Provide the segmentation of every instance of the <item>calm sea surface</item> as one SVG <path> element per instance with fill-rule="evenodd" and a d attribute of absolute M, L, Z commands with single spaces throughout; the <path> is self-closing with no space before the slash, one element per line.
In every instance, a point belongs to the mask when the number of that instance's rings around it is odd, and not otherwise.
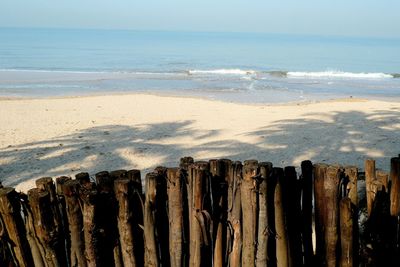
<path fill-rule="evenodd" d="M 400 99 L 400 39 L 386 39 L 316 36 L 240 33 L 151 32 L 137 31 L 107 30 L 24 29 L 0 28 L 0 96 L 33 97 L 62 96 L 132 92 L 148 92 L 168 94 L 200 96 L 229 101 L 256 103 L 269 103 L 312 100 L 351 96 L 395 100 Z"/>

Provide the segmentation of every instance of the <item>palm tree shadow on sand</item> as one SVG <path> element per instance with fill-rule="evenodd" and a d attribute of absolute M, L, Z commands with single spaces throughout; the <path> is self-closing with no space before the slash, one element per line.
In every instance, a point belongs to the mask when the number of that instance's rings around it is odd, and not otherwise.
<path fill-rule="evenodd" d="M 310 159 L 314 162 L 324 162 L 356 165 L 362 168 L 365 158 L 372 157 L 377 160 L 377 167 L 388 169 L 390 157 L 396 156 L 400 151 L 400 112 L 394 109 L 390 111 L 376 111 L 368 114 L 359 111 L 343 112 L 336 112 L 332 114 L 308 114 L 302 118 L 277 121 L 249 132 L 244 131 L 240 134 L 227 137 L 221 135 L 221 131 L 212 129 L 200 130 L 195 126 L 195 121 L 183 121 L 131 126 L 119 125 L 110 125 L 94 127 L 49 140 L 12 146 L 0 149 L 0 158 L 3 163 L 0 167 L 0 177 L 4 185 L 14 186 L 27 180 L 33 183 L 33 179 L 43 176 L 73 175 L 84 170 L 92 174 L 104 170 L 141 168 L 145 173 L 158 165 L 177 166 L 180 157 L 191 155 L 197 160 L 219 157 L 241 160 L 255 158 L 261 161 L 271 161 L 275 166 L 299 165 L 302 160 Z M 252 142 L 239 141 L 244 139 Z"/>

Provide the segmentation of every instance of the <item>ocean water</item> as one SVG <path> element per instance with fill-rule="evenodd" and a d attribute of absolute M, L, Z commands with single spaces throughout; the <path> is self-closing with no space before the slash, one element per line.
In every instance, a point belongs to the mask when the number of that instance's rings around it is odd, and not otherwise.
<path fill-rule="evenodd" d="M 227 101 L 255 103 L 270 103 L 350 97 L 358 97 L 395 100 L 400 100 L 400 39 L 390 39 L 272 34 L 252 33 L 153 32 L 147 31 L 107 30 L 28 29 L 0 28 L 0 96 L 9 97 L 44 97 L 136 92 L 146 92 L 172 95 L 198 96 Z"/>

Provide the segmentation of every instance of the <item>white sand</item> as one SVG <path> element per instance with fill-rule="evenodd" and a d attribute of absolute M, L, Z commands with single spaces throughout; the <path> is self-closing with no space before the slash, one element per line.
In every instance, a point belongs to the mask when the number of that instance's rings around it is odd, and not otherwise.
<path fill-rule="evenodd" d="M 400 103 L 358 100 L 341 100 L 307 104 L 295 104 L 266 106 L 234 104 L 200 99 L 135 94 L 131 95 L 98 96 L 54 99 L 0 100 L 0 179 L 4 185 L 17 186 L 18 190 L 25 191 L 34 186 L 34 179 L 45 176 L 73 175 L 84 170 L 94 175 L 97 171 L 138 168 L 146 172 L 159 165 L 176 166 L 180 157 L 190 155 L 196 159 L 225 158 L 240 160 L 255 158 L 261 161 L 271 161 L 276 166 L 299 165 L 302 160 L 309 159 L 315 162 L 350 164 L 361 166 L 367 157 L 376 158 L 378 167 L 388 170 L 390 158 L 400 153 Z"/>

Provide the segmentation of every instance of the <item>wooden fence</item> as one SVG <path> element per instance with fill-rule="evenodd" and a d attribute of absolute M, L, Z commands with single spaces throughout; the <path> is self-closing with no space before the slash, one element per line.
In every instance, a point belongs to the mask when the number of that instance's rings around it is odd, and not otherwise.
<path fill-rule="evenodd" d="M 321 164 L 313 164 L 309 161 L 302 161 L 300 176 L 294 167 L 277 168 L 270 163 L 251 160 L 241 162 L 224 159 L 196 162 L 190 157 L 181 158 L 179 169 L 159 167 L 145 176 L 145 190 L 142 191 L 141 175 L 139 170 L 103 172 L 97 173 L 92 180 L 88 173 L 78 173 L 74 179 L 65 176 L 55 179 L 47 177 L 36 180 L 36 187 L 25 194 L 16 192 L 13 188 L 0 187 L 0 266 L 35 266 L 39 267 L 68 266 L 126 266 L 232 266 L 399 266 L 400 157 L 392 158 L 390 173 L 375 169 L 375 160 L 365 160 L 365 172 L 359 172 L 358 167 Z M 364 193 L 358 185 L 363 184 L 365 179 Z"/>

